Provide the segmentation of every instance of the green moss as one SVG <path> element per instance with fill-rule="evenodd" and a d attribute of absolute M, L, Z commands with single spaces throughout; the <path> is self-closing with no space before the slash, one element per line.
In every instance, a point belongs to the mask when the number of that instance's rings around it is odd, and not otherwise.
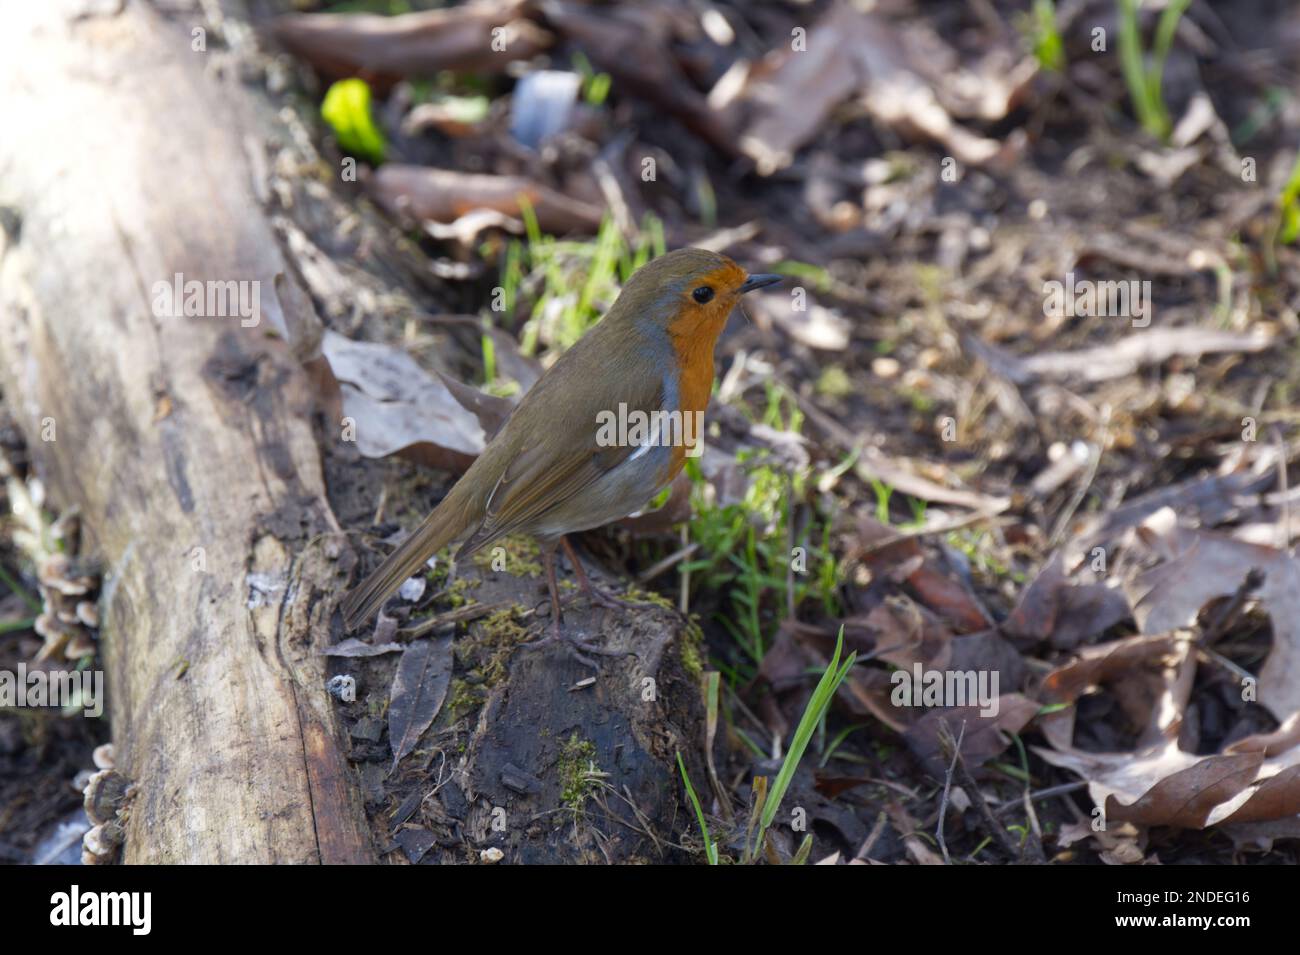
<path fill-rule="evenodd" d="M 487 692 L 483 686 L 473 684 L 465 679 L 453 679 L 446 709 L 452 722 L 478 709 L 486 699 Z"/>
<path fill-rule="evenodd" d="M 825 397 L 835 398 L 847 396 L 853 392 L 853 385 L 847 373 L 841 366 L 832 365 L 825 368 L 819 377 L 815 387 L 818 394 Z"/>
<path fill-rule="evenodd" d="M 446 584 L 450 571 L 451 561 L 449 548 L 444 548 L 435 555 L 435 565 L 431 568 L 426 567 L 425 577 L 431 588 L 435 591 L 442 589 Z"/>
<path fill-rule="evenodd" d="M 520 623 L 521 609 L 516 605 L 501 609 L 487 616 L 480 626 L 484 641 L 497 645 L 505 643 L 512 645 L 522 641 L 526 634 L 526 628 Z"/>
<path fill-rule="evenodd" d="M 599 774 L 595 764 L 596 749 L 593 743 L 580 737 L 576 730 L 564 744 L 557 766 L 562 788 L 561 793 L 562 802 L 576 812 L 581 810 L 590 791 L 594 788 L 596 779 Z"/>
<path fill-rule="evenodd" d="M 473 555 L 473 563 L 481 569 L 494 572 L 501 571 L 516 577 L 539 577 L 542 572 L 542 566 L 538 559 L 540 551 L 536 542 L 530 537 L 513 535 Z M 503 561 L 496 561 L 497 556 L 503 556 Z"/>
<path fill-rule="evenodd" d="M 691 615 L 678 642 L 679 657 L 683 667 L 694 679 L 701 679 L 705 668 L 703 651 L 704 643 L 703 633 L 698 623 L 697 615 Z"/>
<path fill-rule="evenodd" d="M 650 604 L 670 610 L 675 610 L 675 604 L 665 596 L 655 591 L 643 590 L 632 584 L 625 592 L 624 599 L 638 603 Z"/>
<path fill-rule="evenodd" d="M 703 662 L 698 649 L 692 642 L 683 638 L 678 644 L 680 660 L 683 667 L 693 678 L 698 680 L 702 677 L 704 670 Z"/>
<path fill-rule="evenodd" d="M 455 642 L 453 650 L 459 670 L 465 672 L 468 683 L 486 688 L 496 686 L 506 674 L 510 658 L 521 643 L 525 641 L 528 632 L 523 623 L 525 610 L 516 604 L 494 612 L 472 626 L 467 634 Z"/>
<path fill-rule="evenodd" d="M 485 683 L 491 687 L 505 676 L 509 659 L 519 644 L 525 641 L 528 632 L 521 622 L 522 610 L 518 605 L 499 610 L 488 616 L 480 626 L 478 643 L 487 653 L 479 668 Z"/>
<path fill-rule="evenodd" d="M 475 602 L 475 598 L 468 593 L 471 589 L 478 586 L 479 581 L 461 577 L 454 581 L 447 590 L 446 601 L 453 610 Z"/>
<path fill-rule="evenodd" d="M 903 387 L 897 390 L 907 400 L 914 410 L 924 414 L 930 413 L 935 407 L 935 401 L 932 396 L 914 388 Z"/>

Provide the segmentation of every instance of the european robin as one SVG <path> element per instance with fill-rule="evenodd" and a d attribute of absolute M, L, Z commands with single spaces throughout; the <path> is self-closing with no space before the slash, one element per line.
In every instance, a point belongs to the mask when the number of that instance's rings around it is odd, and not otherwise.
<path fill-rule="evenodd" d="M 689 247 L 663 255 L 642 267 L 631 277 L 606 315 L 547 371 L 526 394 L 485 449 L 418 529 L 342 601 L 342 611 L 349 630 L 370 617 L 430 556 L 449 543 L 463 540 L 458 561 L 509 534 L 526 533 L 538 539 L 545 567 L 553 615 L 550 641 L 563 636 L 554 554 L 565 534 L 595 528 L 626 516 L 644 506 L 680 472 L 688 455 L 698 453 L 699 431 L 689 423 L 701 421 L 713 387 L 715 344 L 732 310 L 744 293 L 776 283 L 781 276 L 748 273 L 725 255 Z M 570 546 L 563 541 L 585 595 L 606 604 L 610 599 L 591 588 Z M 632 425 L 624 429 L 609 427 L 613 415 Z M 636 428 L 649 419 L 651 428 Z"/>

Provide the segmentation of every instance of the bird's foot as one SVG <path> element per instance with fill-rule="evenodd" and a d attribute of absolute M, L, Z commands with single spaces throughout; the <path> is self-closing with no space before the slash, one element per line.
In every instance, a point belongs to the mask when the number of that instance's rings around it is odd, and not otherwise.
<path fill-rule="evenodd" d="M 643 608 L 646 604 L 633 601 L 616 595 L 610 591 L 589 583 L 586 588 L 581 588 L 577 591 L 569 594 L 562 598 L 562 604 L 567 605 L 579 597 L 586 597 L 592 606 L 598 606 L 613 610 L 633 610 Z"/>
<path fill-rule="evenodd" d="M 614 610 L 638 609 L 645 605 L 616 596 L 611 592 L 592 583 L 576 553 L 567 538 L 561 538 L 561 542 L 573 568 L 580 594 L 587 597 L 591 606 L 599 606 Z M 571 602 L 578 594 L 570 594 L 560 602 L 564 603 Z"/>
<path fill-rule="evenodd" d="M 586 654 L 607 657 L 617 657 L 630 655 L 632 651 L 611 650 L 585 640 L 567 630 L 558 617 L 550 626 L 550 632 L 547 636 L 521 644 L 520 649 L 539 649 L 556 644 L 562 644 L 572 657 L 581 663 L 593 669 L 600 669 L 600 665 Z"/>

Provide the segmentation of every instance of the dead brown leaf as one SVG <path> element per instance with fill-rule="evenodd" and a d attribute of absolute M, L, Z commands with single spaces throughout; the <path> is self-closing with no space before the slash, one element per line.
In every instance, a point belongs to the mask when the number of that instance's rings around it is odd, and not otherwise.
<path fill-rule="evenodd" d="M 452 635 L 437 638 L 416 640 L 407 645 L 395 671 L 391 688 L 388 712 L 389 741 L 393 751 L 393 768 L 411 752 L 437 715 L 447 695 L 453 668 Z"/>
<path fill-rule="evenodd" d="M 1219 533 L 1181 526 L 1176 513 L 1167 507 L 1151 516 L 1138 528 L 1137 541 L 1163 560 L 1160 564 L 1133 577 L 1125 584 L 1140 630 L 1149 635 L 1192 625 L 1209 601 L 1234 594 L 1252 568 L 1262 571 L 1266 576 L 1256 595 L 1272 621 L 1274 643 L 1259 675 L 1258 699 L 1280 720 L 1300 710 L 1300 564 L 1292 553 L 1271 547 L 1243 542 Z"/>
<path fill-rule="evenodd" d="M 521 197 L 531 205 L 542 231 L 558 234 L 574 232 L 593 233 L 600 225 L 604 209 L 569 197 L 523 176 L 502 176 L 470 173 L 389 162 L 375 171 L 368 182 L 368 191 L 378 203 L 395 216 L 407 216 L 421 222 L 452 223 L 472 213 L 485 210 L 516 218 L 522 215 Z M 505 220 L 494 220 L 493 224 L 501 225 Z"/>
<path fill-rule="evenodd" d="M 755 161 L 760 174 L 768 175 L 790 164 L 797 149 L 812 139 L 835 107 L 858 94 L 868 111 L 879 121 L 899 131 L 939 142 L 962 164 L 983 165 L 1008 158 L 1015 148 L 977 135 L 955 122 L 936 96 L 936 86 L 917 69 L 899 28 L 878 14 L 837 1 L 807 33 L 807 50 L 790 49 L 773 55 L 753 70 L 738 102 L 755 104 L 755 115 L 740 138 L 742 150 Z"/>
<path fill-rule="evenodd" d="M 344 439 L 353 438 L 361 455 L 374 458 L 399 453 L 432 467 L 459 471 L 468 467 L 484 447 L 484 430 L 476 419 L 442 382 L 429 376 L 406 351 L 383 344 L 353 341 L 328 330 L 322 341 L 322 352 L 341 399 Z"/>
<path fill-rule="evenodd" d="M 939 734 L 940 725 L 946 721 L 955 739 L 961 737 L 961 755 L 967 766 L 972 769 L 1001 754 L 1011 742 L 1006 734 L 1020 732 L 1041 708 L 1037 702 L 1017 693 L 1003 693 L 986 712 L 979 704 L 926 710 L 922 716 L 905 731 L 904 737 L 909 749 L 936 779 L 944 780 L 949 761 L 943 754 Z M 960 734 L 964 722 L 966 732 Z"/>
<path fill-rule="evenodd" d="M 810 301 L 803 309 L 796 311 L 791 295 L 779 293 L 761 293 L 749 296 L 744 306 L 760 326 L 765 328 L 774 324 L 793 340 L 808 347 L 828 351 L 842 351 L 849 346 L 851 326 L 847 319 L 834 310 Z"/>
<path fill-rule="evenodd" d="M 861 561 L 874 578 L 884 577 L 907 585 L 924 605 L 938 614 L 958 633 L 979 632 L 991 626 L 992 620 L 984 606 L 943 559 L 929 556 L 916 536 L 899 537 L 894 529 L 864 513 L 858 515 L 855 522 L 856 535 L 845 542 L 845 564 Z"/>
<path fill-rule="evenodd" d="M 1099 582 L 1072 583 L 1064 570 L 1063 556 L 1059 551 L 1022 593 L 1018 604 L 1002 626 L 1002 631 L 1010 636 L 1040 641 L 1047 640 L 1057 649 L 1070 650 L 1131 616 L 1128 602 L 1122 591 Z M 1085 571 L 1085 578 L 1092 575 Z"/>
<path fill-rule="evenodd" d="M 1300 749 L 1293 748 L 1277 758 L 1267 759 L 1260 753 L 1200 756 L 1182 751 L 1174 739 L 1135 753 L 1101 754 L 1073 751 L 1068 753 L 1034 747 L 1048 763 L 1072 770 L 1089 781 L 1089 792 L 1096 804 L 1105 808 L 1105 819 L 1195 829 L 1223 823 L 1257 822 L 1300 814 Z"/>
<path fill-rule="evenodd" d="M 597 66 L 611 75 L 616 86 L 648 101 L 673 116 L 689 130 L 727 156 L 738 155 L 734 136 L 722 117 L 710 107 L 704 95 L 693 87 L 683 73 L 671 46 L 675 25 L 672 7 L 620 5 L 613 8 L 596 9 L 576 4 L 544 0 L 542 7 L 548 23 L 568 40 L 580 48 Z"/>
<path fill-rule="evenodd" d="M 1039 695 L 1045 704 L 1067 703 L 1072 705 L 1042 716 L 1039 725 L 1046 738 L 1058 749 L 1067 750 L 1072 746 L 1076 710 L 1073 704 L 1090 688 L 1105 685 L 1110 688 L 1133 725 L 1143 729 L 1143 741 L 1150 742 L 1177 736 L 1190 687 L 1188 674 L 1194 663 L 1189 652 L 1188 640 L 1174 635 L 1134 637 L 1082 649 L 1074 659 L 1050 672 L 1040 686 Z"/>
<path fill-rule="evenodd" d="M 1273 336 L 1261 332 L 1241 333 L 1206 328 L 1189 327 L 1185 328 L 1146 328 L 1106 345 L 1069 351 L 1049 351 L 1020 357 L 991 344 L 968 337 L 965 344 L 996 368 L 999 373 L 1015 384 L 1024 385 L 1039 380 L 1077 380 L 1094 383 L 1130 376 L 1144 366 L 1160 364 L 1174 357 L 1198 358 L 1206 354 L 1230 352 L 1254 353 L 1267 349 L 1272 344 Z"/>
<path fill-rule="evenodd" d="M 1092 519 L 1071 545 L 1069 564 L 1087 557 L 1091 547 L 1105 543 L 1138 524 L 1162 508 L 1173 508 L 1189 523 L 1205 527 L 1216 525 L 1239 508 L 1238 498 L 1259 493 L 1276 481 L 1273 472 L 1245 468 L 1225 473 L 1196 478 L 1161 488 L 1140 496 Z"/>
<path fill-rule="evenodd" d="M 460 405 L 475 416 L 484 432 L 485 442 L 489 442 L 501 428 L 515 407 L 515 402 L 509 398 L 488 394 L 438 372 L 438 378 Z"/>
<path fill-rule="evenodd" d="M 382 85 L 409 76 L 431 76 L 443 70 L 489 73 L 502 73 L 510 62 L 528 59 L 549 46 L 552 37 L 534 23 L 519 15 L 524 4 L 515 0 L 490 0 L 446 9 L 387 16 L 366 14 L 287 14 L 274 19 L 270 31 L 284 47 L 330 78 L 359 76 Z"/>
<path fill-rule="evenodd" d="M 1273 732 L 1257 734 L 1243 738 L 1224 748 L 1225 753 L 1234 754 L 1249 752 L 1260 752 L 1267 756 L 1274 756 L 1300 744 L 1300 710 L 1293 714 Z"/>

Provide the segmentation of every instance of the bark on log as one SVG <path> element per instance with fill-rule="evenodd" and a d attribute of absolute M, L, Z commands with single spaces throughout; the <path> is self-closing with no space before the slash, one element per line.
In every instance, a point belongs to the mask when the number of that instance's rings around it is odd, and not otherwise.
<path fill-rule="evenodd" d="M 0 276 L 0 371 L 6 393 L 54 499 L 82 509 L 86 531 L 106 565 L 102 637 L 119 767 L 138 784 L 124 845 L 127 862 L 354 862 L 374 859 L 369 829 L 315 648 L 328 638 L 328 613 L 343 582 L 325 550 L 338 531 L 325 500 L 321 464 L 309 417 L 313 397 L 288 341 L 309 342 L 316 316 L 289 269 L 254 192 L 244 91 L 190 49 L 190 33 L 137 2 L 112 15 L 86 16 L 64 3 L 10 3 L 0 35 L 0 93 L 8 132 L 0 140 L 0 204 L 8 209 Z M 239 318 L 155 318 L 153 285 L 180 273 L 193 280 L 260 282 L 261 323 L 244 328 Z M 56 440 L 42 442 L 42 421 L 54 424 Z"/>
<path fill-rule="evenodd" d="M 615 655 L 601 655 L 597 672 L 572 657 L 565 645 L 553 644 L 538 650 L 502 644 L 502 632 L 493 632 L 492 618 L 474 623 L 457 642 L 456 698 L 476 693 L 483 703 L 462 722 L 453 711 L 429 733 L 422 747 L 462 755 L 433 763 L 441 771 L 418 774 L 406 798 L 419 798 L 419 815 L 395 818 L 394 836 L 402 840 L 402 829 L 426 830 L 439 848 L 423 861 L 453 862 L 465 859 L 465 851 L 501 850 L 504 861 L 519 863 L 654 863 L 685 860 L 681 842 L 699 839 L 693 819 L 681 803 L 676 754 L 680 751 L 706 802 L 701 733 L 703 710 L 697 661 L 700 648 L 685 634 L 677 611 L 648 604 L 627 611 L 593 607 L 580 597 L 564 613 L 566 631 Z M 474 585 L 466 592 L 488 606 L 545 604 L 541 580 L 469 567 L 461 577 Z M 472 684 L 465 678 L 491 671 L 493 658 L 505 660 L 506 672 L 495 682 Z M 400 771 L 391 784 L 396 794 L 405 792 Z"/>

